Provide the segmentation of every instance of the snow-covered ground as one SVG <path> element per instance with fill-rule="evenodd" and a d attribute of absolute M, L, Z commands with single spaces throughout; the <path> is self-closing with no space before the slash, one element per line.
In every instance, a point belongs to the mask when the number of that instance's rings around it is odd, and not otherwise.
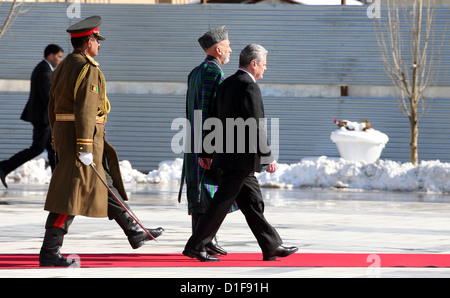
<path fill-rule="evenodd" d="M 402 163 L 381 159 L 374 163 L 357 162 L 349 161 L 339 158 L 332 158 L 325 156 L 306 158 L 292 164 L 279 164 L 278 170 L 272 174 L 265 172 L 259 173 L 257 177 L 263 187 L 292 188 L 305 187 L 328 188 L 346 188 L 368 190 L 407 191 L 415 191 L 435 193 L 441 193 L 450 192 L 450 163 L 443 163 L 438 160 L 422 161 L 416 166 L 409 163 Z M 182 159 L 160 162 L 159 168 L 148 173 L 143 173 L 133 168 L 131 163 L 125 160 L 120 162 L 122 174 L 125 183 L 141 183 L 178 184 L 181 176 Z M 51 176 L 50 168 L 45 169 L 45 159 L 41 157 L 26 163 L 7 176 L 7 183 L 37 183 L 42 184 L 49 183 Z"/>

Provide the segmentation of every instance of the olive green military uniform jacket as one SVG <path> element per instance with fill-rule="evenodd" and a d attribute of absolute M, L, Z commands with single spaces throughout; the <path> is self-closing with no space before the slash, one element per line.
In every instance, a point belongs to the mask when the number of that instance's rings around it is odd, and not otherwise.
<path fill-rule="evenodd" d="M 124 200 L 128 200 L 121 177 L 118 157 L 115 149 L 105 140 L 105 131 L 106 115 L 110 109 L 108 100 L 106 96 L 105 80 L 97 62 L 93 58 L 75 50 L 65 58 L 56 68 L 52 77 L 52 83 L 49 106 L 49 121 L 52 129 L 53 145 L 56 152 L 58 162 L 52 176 L 44 208 L 48 211 L 68 215 L 81 215 L 91 217 L 106 217 L 108 208 L 108 190 L 92 168 L 83 164 L 78 157 L 81 152 L 93 153 L 94 162 L 99 173 L 105 179 L 104 169 L 102 163 L 103 153 L 108 157 L 110 171 L 115 186 Z"/>

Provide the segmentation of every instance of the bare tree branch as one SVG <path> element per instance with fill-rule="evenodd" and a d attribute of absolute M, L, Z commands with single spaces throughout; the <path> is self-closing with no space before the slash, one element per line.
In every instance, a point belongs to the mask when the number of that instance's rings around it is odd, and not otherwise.
<path fill-rule="evenodd" d="M 408 117 L 411 128 L 411 141 L 410 146 L 411 160 L 415 165 L 418 160 L 417 148 L 418 128 L 418 122 L 429 106 L 430 100 L 425 98 L 424 94 L 433 81 L 439 65 L 436 61 L 435 56 L 440 54 L 440 46 L 437 53 L 434 42 L 433 24 L 435 9 L 432 0 L 414 0 L 410 6 L 403 0 L 387 0 L 387 20 L 383 24 L 383 20 L 379 19 L 379 27 L 377 33 L 377 37 L 381 55 L 381 59 L 385 66 L 385 70 L 393 85 L 400 92 L 399 105 L 401 112 Z"/>
<path fill-rule="evenodd" d="M 24 0 L 23 0 L 19 2 L 17 0 L 13 0 L 8 14 L 1 28 L 0 29 L 0 38 L 8 31 L 16 19 L 20 14 L 22 10 L 22 7 L 24 3 Z M 0 0 L 0 7 L 3 2 L 3 0 Z"/>

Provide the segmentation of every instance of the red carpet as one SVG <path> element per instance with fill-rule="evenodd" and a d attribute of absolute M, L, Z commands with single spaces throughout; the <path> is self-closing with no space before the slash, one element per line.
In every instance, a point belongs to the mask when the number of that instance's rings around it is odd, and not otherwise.
<path fill-rule="evenodd" d="M 367 267 L 371 266 L 384 267 L 450 267 L 450 254 L 364 254 L 358 253 L 354 254 L 350 253 L 297 253 L 285 258 L 280 258 L 275 261 L 262 261 L 262 254 L 258 253 L 232 253 L 225 256 L 220 256 L 220 262 L 205 263 L 185 257 L 181 254 L 87 254 L 71 255 L 72 258 L 79 258 L 82 268 L 135 267 Z M 0 254 L 0 269 L 28 269 L 39 268 L 38 258 L 38 254 Z"/>

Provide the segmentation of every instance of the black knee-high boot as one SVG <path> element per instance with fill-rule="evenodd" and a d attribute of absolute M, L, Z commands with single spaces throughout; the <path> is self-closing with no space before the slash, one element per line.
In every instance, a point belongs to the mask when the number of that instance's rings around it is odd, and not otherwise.
<path fill-rule="evenodd" d="M 124 232 L 127 237 L 129 242 L 133 249 L 136 249 L 142 246 L 146 241 L 155 239 L 161 235 L 164 231 L 164 229 L 160 227 L 155 229 L 146 229 L 153 237 L 152 239 L 137 223 L 126 211 L 125 211 L 118 215 L 115 219 Z"/>
<path fill-rule="evenodd" d="M 58 227 L 51 227 L 46 229 L 46 230 L 42 246 L 40 251 L 39 260 L 40 267 L 68 267 L 72 265 L 77 266 L 81 265 L 75 260 L 68 259 L 60 254 L 60 248 L 62 247 L 65 231 Z"/>
<path fill-rule="evenodd" d="M 220 246 L 219 244 L 216 236 L 214 236 L 210 243 L 209 243 L 205 246 L 206 252 L 210 255 L 226 255 L 227 251 Z M 203 214 L 204 213 L 192 213 L 192 229 L 193 233 L 197 225 L 199 220 Z"/>

